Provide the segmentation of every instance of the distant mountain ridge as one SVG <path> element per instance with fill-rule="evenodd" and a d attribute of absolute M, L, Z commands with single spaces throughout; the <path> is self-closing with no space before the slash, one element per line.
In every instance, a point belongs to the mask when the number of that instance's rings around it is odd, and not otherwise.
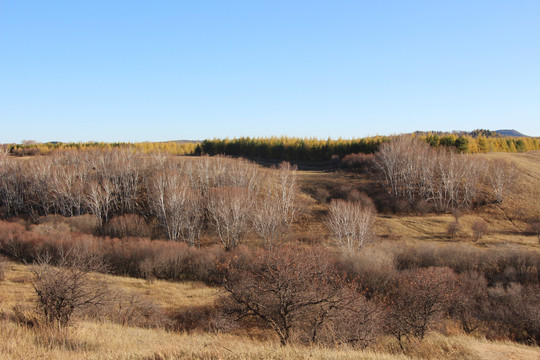
<path fill-rule="evenodd" d="M 518 137 L 530 137 L 528 136 L 523 134 L 516 130 L 512 129 L 503 129 L 499 130 L 496 130 L 495 132 L 503 136 Z"/>
<path fill-rule="evenodd" d="M 470 132 L 459 130 L 455 130 L 450 132 L 438 131 L 416 131 L 415 134 L 417 135 L 421 135 L 436 134 L 440 136 L 451 135 L 451 134 L 459 136 L 471 136 L 475 138 L 480 136 L 489 137 L 531 137 L 513 129 L 490 130 L 484 129 L 477 129 Z"/>

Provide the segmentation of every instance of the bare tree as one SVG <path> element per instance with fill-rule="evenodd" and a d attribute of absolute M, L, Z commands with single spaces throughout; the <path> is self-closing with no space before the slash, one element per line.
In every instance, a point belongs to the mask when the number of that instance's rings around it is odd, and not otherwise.
<path fill-rule="evenodd" d="M 514 188 L 517 175 L 516 167 L 515 163 L 509 163 L 503 160 L 497 160 L 492 163 L 489 169 L 488 174 L 488 181 L 491 187 L 494 196 L 497 203 L 502 203 L 504 200 L 513 189 Z"/>
<path fill-rule="evenodd" d="M 401 273 L 397 286 L 391 294 L 389 310 L 386 327 L 387 331 L 398 339 L 401 348 L 403 349 L 403 340 L 411 336 L 422 339 L 430 328 L 441 319 L 442 315 L 447 311 L 452 302 L 456 287 L 456 276 L 449 268 L 422 268 Z"/>
<path fill-rule="evenodd" d="M 329 212 L 327 219 L 327 224 L 338 244 L 349 252 L 359 252 L 368 242 L 372 240 L 374 236 L 373 227 L 375 220 L 375 209 L 371 206 L 364 206 L 359 203 L 355 203 L 342 200 L 333 200 L 330 205 Z"/>
<path fill-rule="evenodd" d="M 185 241 L 190 245 L 196 245 L 198 242 L 202 225 L 202 209 L 199 195 L 191 191 L 189 179 L 176 170 L 172 169 L 167 171 L 162 171 L 156 174 L 150 182 L 148 189 L 148 199 L 150 207 L 152 211 L 160 221 L 167 233 L 170 240 L 177 241 L 181 239 Z"/>
<path fill-rule="evenodd" d="M 209 194 L 208 205 L 208 212 L 215 230 L 226 250 L 230 250 L 238 245 L 246 233 L 249 228 L 250 215 L 253 202 L 252 203 L 251 195 L 248 190 L 241 188 L 231 187 L 212 188 Z"/>
<path fill-rule="evenodd" d="M 60 328 L 68 325 L 74 313 L 89 307 L 97 307 L 105 304 L 108 297 L 109 291 L 105 283 L 92 279 L 91 272 L 104 272 L 105 268 L 100 258 L 87 252 L 80 248 L 72 248 L 61 253 L 58 260 L 53 264 L 52 257 L 45 255 L 31 268 L 33 276 L 32 284 L 37 296 L 37 304 L 42 313 L 47 324 L 55 325 Z"/>
<path fill-rule="evenodd" d="M 251 217 L 252 219 L 253 228 L 262 239 L 265 247 L 271 248 L 284 238 L 291 226 L 297 211 L 297 206 L 295 203 L 295 191 L 296 187 L 295 174 L 296 169 L 287 163 L 281 163 L 279 170 L 273 170 L 266 174 L 265 180 L 261 187 L 261 193 L 255 203 Z"/>
<path fill-rule="evenodd" d="M 296 176 L 297 167 L 292 165 L 288 162 L 283 162 L 279 165 L 278 170 L 277 183 L 278 195 L 280 199 L 281 212 L 286 222 L 289 227 L 293 222 L 298 208 L 295 203 L 296 185 Z"/>
<path fill-rule="evenodd" d="M 233 261 L 223 265 L 224 287 L 229 296 L 222 298 L 223 309 L 230 314 L 236 314 L 238 318 L 253 317 L 261 321 L 275 331 L 283 345 L 288 344 L 294 331 L 306 333 L 311 337 L 316 337 L 316 330 L 322 327 L 326 320 L 325 314 L 341 301 L 342 287 L 335 272 L 331 269 L 326 252 L 321 249 L 310 249 L 306 252 L 296 248 L 285 247 L 263 253 L 247 268 Z"/>
<path fill-rule="evenodd" d="M 474 240 L 478 241 L 488 232 L 488 228 L 487 223 L 483 220 L 479 220 L 475 222 L 474 222 L 471 228 L 473 232 Z"/>
<path fill-rule="evenodd" d="M 112 215 L 114 207 L 114 202 L 113 184 L 107 179 L 102 179 L 100 180 L 94 180 L 88 183 L 87 186 L 86 195 L 84 200 L 86 205 L 90 211 L 98 220 L 101 227 L 108 222 L 110 216 Z"/>
<path fill-rule="evenodd" d="M 463 329 L 467 334 L 471 334 L 483 324 L 483 314 L 489 309 L 486 309 L 487 299 L 487 282 L 484 276 L 476 272 L 467 272 L 460 275 L 458 281 L 457 295 L 455 296 L 450 308 L 451 315 L 459 320 Z"/>

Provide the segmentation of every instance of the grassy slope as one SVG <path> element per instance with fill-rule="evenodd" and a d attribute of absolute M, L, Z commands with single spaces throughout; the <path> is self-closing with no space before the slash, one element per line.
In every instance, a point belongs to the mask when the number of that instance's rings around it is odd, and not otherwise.
<path fill-rule="evenodd" d="M 42 329 L 32 329 L 14 322 L 9 318 L 14 305 L 31 306 L 33 297 L 28 268 L 24 265 L 9 263 L 5 281 L 0 283 L 0 315 L 0 348 L 0 359 L 27 359 L 31 358 L 52 359 L 233 359 L 370 359 L 378 360 L 427 359 L 539 359 L 540 349 L 511 343 L 493 342 L 460 335 L 454 336 L 432 335 L 423 343 L 410 346 L 407 355 L 402 355 L 393 341 L 388 340 L 365 351 L 344 348 L 336 349 L 317 347 L 294 346 L 281 347 L 275 339 L 261 340 L 247 334 L 239 334 L 173 333 L 158 329 L 144 329 L 103 322 L 81 321 L 71 328 L 67 334 L 60 334 Z M 138 291 L 168 307 L 212 302 L 218 291 L 198 283 L 173 283 L 161 281 L 150 283 L 143 280 L 99 275 L 116 287 L 132 291 Z"/>
<path fill-rule="evenodd" d="M 524 234 L 528 225 L 525 220 L 529 218 L 540 217 L 540 151 L 532 151 L 525 153 L 497 153 L 473 155 L 488 160 L 502 159 L 516 164 L 519 174 L 514 193 L 500 205 L 487 205 L 475 210 L 464 213 L 460 219 L 462 230 L 454 241 L 471 241 L 473 237 L 471 227 L 474 222 L 482 219 L 488 223 L 489 234 L 483 237 L 478 244 L 488 246 L 503 243 L 510 243 L 522 245 L 533 248 L 540 249 L 536 236 Z M 447 226 L 454 221 L 453 215 L 441 214 L 429 214 L 425 216 L 381 214 L 377 220 L 377 234 L 381 237 L 413 243 L 422 242 L 449 242 L 447 234 Z M 375 185 L 367 180 L 365 176 L 349 173 L 309 171 L 301 171 L 299 175 L 300 183 L 305 192 L 314 196 L 316 189 L 333 189 L 350 186 L 369 193 L 369 188 Z M 314 218 L 319 221 L 323 216 L 326 206 L 312 202 L 310 206 Z M 307 231 L 326 233 L 323 225 L 310 223 Z"/>

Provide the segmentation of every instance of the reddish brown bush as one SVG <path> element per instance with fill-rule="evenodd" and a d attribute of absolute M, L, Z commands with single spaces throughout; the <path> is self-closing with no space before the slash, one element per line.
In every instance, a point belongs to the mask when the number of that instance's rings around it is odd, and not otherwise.
<path fill-rule="evenodd" d="M 343 287 L 327 259 L 328 255 L 324 249 L 311 249 L 304 251 L 297 248 L 290 248 L 286 247 L 262 253 L 248 268 L 240 266 L 234 260 L 223 264 L 224 288 L 230 296 L 223 298 L 224 309 L 240 318 L 254 317 L 276 332 L 282 344 L 288 343 L 294 334 L 303 333 L 309 338 L 316 339 L 317 333 L 325 323 L 326 314 L 344 299 L 342 291 Z"/>
<path fill-rule="evenodd" d="M 468 334 L 474 332 L 484 323 L 485 315 L 489 310 L 487 309 L 488 297 L 488 292 L 487 283 L 484 277 L 480 274 L 476 272 L 468 272 L 460 275 L 458 279 L 458 285 L 456 294 L 454 300 L 451 305 L 450 310 L 451 315 L 460 322 L 462 329 Z"/>
<path fill-rule="evenodd" d="M 405 271 L 399 276 L 397 285 L 390 297 L 386 328 L 388 332 L 398 339 L 401 347 L 403 348 L 403 340 L 412 336 L 422 340 L 426 333 L 436 324 L 447 311 L 454 297 L 457 280 L 455 275 L 449 268 L 437 268 L 431 267 L 415 270 Z"/>
<path fill-rule="evenodd" d="M 471 227 L 473 234 L 474 241 L 479 241 L 488 231 L 488 227 L 487 223 L 483 220 L 479 220 L 474 223 Z"/>
<path fill-rule="evenodd" d="M 104 266 L 99 258 L 88 253 L 83 249 L 74 247 L 59 255 L 59 259 L 54 262 L 44 255 L 31 270 L 33 274 L 32 284 L 38 299 L 37 304 L 47 324 L 62 327 L 68 325 L 74 313 L 89 307 L 95 307 L 104 305 L 110 293 L 105 283 L 92 279 L 89 273 L 97 271 L 104 272 Z"/>
<path fill-rule="evenodd" d="M 373 154 L 353 153 L 351 154 L 345 155 L 341 161 L 340 166 L 342 168 L 353 170 L 361 172 L 371 172 L 375 170 L 377 165 L 376 166 L 375 158 Z"/>
<path fill-rule="evenodd" d="M 85 315 L 96 318 L 101 319 L 105 318 L 113 322 L 128 326 L 134 326 L 148 328 L 158 328 L 170 326 L 170 321 L 161 307 L 151 299 L 136 293 L 117 290 L 111 291 L 104 305 L 98 309 L 90 309 L 85 312 Z"/>
<path fill-rule="evenodd" d="M 103 231 L 105 235 L 118 238 L 131 237 L 151 237 L 152 233 L 152 228 L 146 222 L 142 216 L 134 214 L 126 214 L 113 217 L 104 227 Z"/>
<path fill-rule="evenodd" d="M 485 319 L 489 322 L 489 326 L 492 331 L 492 336 L 497 336 L 504 335 L 513 340 L 533 344 L 540 344 L 540 289 L 539 285 L 525 286 L 513 284 L 505 288 L 501 286 L 497 286 L 489 289 L 489 302 L 488 304 L 490 311 L 485 313 Z"/>
<path fill-rule="evenodd" d="M 0 281 L 4 281 L 5 279 L 5 274 L 7 266 L 6 261 L 4 257 L 0 256 Z"/>

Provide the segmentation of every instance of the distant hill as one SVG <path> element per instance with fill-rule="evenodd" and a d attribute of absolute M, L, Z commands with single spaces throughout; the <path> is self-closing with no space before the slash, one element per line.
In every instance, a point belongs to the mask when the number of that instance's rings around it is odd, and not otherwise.
<path fill-rule="evenodd" d="M 477 129 L 470 132 L 459 130 L 455 130 L 451 132 L 437 131 L 416 131 L 415 134 L 421 136 L 432 134 L 436 134 L 440 136 L 454 135 L 459 136 L 466 136 L 468 135 L 476 138 L 480 136 L 484 136 L 488 138 L 505 137 L 530 137 L 521 133 L 516 130 L 510 129 L 493 130 L 481 129 Z"/>
<path fill-rule="evenodd" d="M 499 130 L 496 130 L 495 132 L 503 136 L 516 137 L 528 137 L 528 136 L 521 133 L 516 130 L 512 129 L 503 129 Z"/>

